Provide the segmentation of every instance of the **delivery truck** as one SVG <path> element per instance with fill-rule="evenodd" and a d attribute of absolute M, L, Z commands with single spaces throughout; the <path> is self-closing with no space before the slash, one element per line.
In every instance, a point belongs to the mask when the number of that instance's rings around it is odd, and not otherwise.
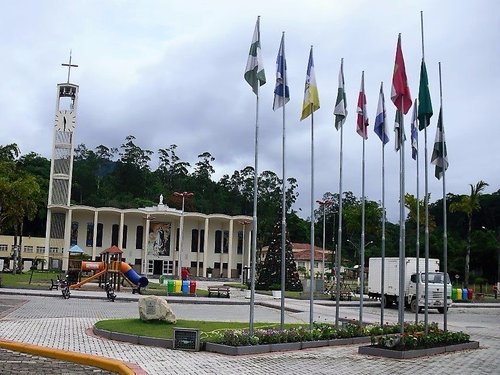
<path fill-rule="evenodd" d="M 382 296 L 381 284 L 382 270 L 382 258 L 378 257 L 369 258 L 368 283 L 368 297 L 380 299 L 384 306 L 388 307 L 399 302 L 399 279 L 400 271 L 399 258 L 395 257 L 386 257 L 384 271 L 384 291 Z M 405 306 L 410 308 L 414 312 L 425 307 L 425 258 L 419 258 L 419 269 L 417 275 L 417 258 L 407 257 L 405 261 L 404 284 L 404 300 Z M 447 298 L 446 309 L 452 306 L 451 294 L 452 286 L 448 275 L 445 277 L 444 273 L 439 271 L 439 259 L 429 259 L 428 266 L 428 308 L 437 308 L 440 313 L 444 313 L 445 309 L 444 296 L 444 282 L 447 281 Z M 419 296 L 418 300 L 416 293 L 418 283 Z"/>

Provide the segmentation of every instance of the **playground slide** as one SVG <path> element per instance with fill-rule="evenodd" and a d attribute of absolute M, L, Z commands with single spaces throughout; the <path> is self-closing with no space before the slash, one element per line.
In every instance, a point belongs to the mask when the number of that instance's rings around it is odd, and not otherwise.
<path fill-rule="evenodd" d="M 125 262 L 121 262 L 120 270 L 128 280 L 130 280 L 132 283 L 141 287 L 146 287 L 149 283 L 148 279 L 144 276 L 140 276 L 130 265 Z"/>
<path fill-rule="evenodd" d="M 86 283 L 95 279 L 102 275 L 107 271 L 103 270 L 99 272 L 98 272 L 94 275 L 87 278 L 78 283 L 74 284 L 73 284 L 69 287 L 72 289 L 78 288 Z"/>

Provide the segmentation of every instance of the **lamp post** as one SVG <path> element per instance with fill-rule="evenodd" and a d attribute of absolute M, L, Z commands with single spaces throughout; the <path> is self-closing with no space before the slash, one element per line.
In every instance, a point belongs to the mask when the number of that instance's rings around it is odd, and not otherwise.
<path fill-rule="evenodd" d="M 329 205 L 333 204 L 335 202 L 332 200 L 327 200 L 329 199 L 325 200 L 319 200 L 315 201 L 321 206 L 319 207 L 323 207 L 323 241 L 322 262 L 322 280 L 324 280 L 325 274 L 325 230 L 326 210 L 326 206 Z"/>
<path fill-rule="evenodd" d="M 356 261 L 356 251 L 358 251 L 360 255 L 361 254 L 360 247 L 352 241 L 348 239 L 347 238 L 347 242 L 349 242 L 355 249 L 355 254 L 354 258 Z M 368 247 L 369 245 L 374 243 L 373 241 L 369 241 L 369 242 L 365 244 L 364 248 Z"/>
<path fill-rule="evenodd" d="M 181 215 L 179 233 L 179 245 L 178 266 L 178 277 L 182 279 L 182 247 L 183 235 L 184 215 L 185 199 L 187 198 L 191 198 L 194 194 L 191 192 L 174 192 L 174 196 L 178 197 L 182 197 L 182 204 Z"/>

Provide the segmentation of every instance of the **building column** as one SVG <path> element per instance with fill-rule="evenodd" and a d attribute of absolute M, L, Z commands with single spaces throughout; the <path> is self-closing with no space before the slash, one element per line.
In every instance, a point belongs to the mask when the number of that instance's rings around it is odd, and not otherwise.
<path fill-rule="evenodd" d="M 51 213 L 52 213 L 50 208 L 48 208 L 47 211 L 46 228 L 45 241 L 44 258 L 46 262 L 46 269 L 50 269 L 52 265 L 49 265 L 50 257 L 49 259 L 50 244 L 51 224 Z"/>
<path fill-rule="evenodd" d="M 71 234 L 72 214 L 72 210 L 73 209 L 69 208 L 66 213 L 66 219 L 64 235 L 63 262 L 62 269 L 66 271 L 68 270 L 69 260 L 69 249 L 71 245 Z"/>
<path fill-rule="evenodd" d="M 232 269 L 233 249 L 233 243 L 234 219 L 230 219 L 229 224 L 229 228 L 228 249 L 228 268 L 227 273 L 228 273 L 227 277 L 232 278 Z"/>
<path fill-rule="evenodd" d="M 98 213 L 97 209 L 94 213 L 93 226 L 93 233 L 92 252 L 92 260 L 95 260 L 97 255 L 97 244 L 96 246 L 97 239 L 97 235 L 98 217 Z"/>
<path fill-rule="evenodd" d="M 124 214 L 122 211 L 120 214 L 119 230 L 118 237 L 118 248 L 122 250 L 123 242 L 123 237 L 124 219 Z"/>
<path fill-rule="evenodd" d="M 142 267 L 141 272 L 143 275 L 147 275 L 148 267 L 148 261 L 147 257 L 148 253 L 149 239 L 150 223 L 151 219 L 150 219 L 149 215 L 147 215 L 146 220 L 146 224 L 145 229 L 143 235 L 144 236 L 143 245 L 144 249 L 143 250 L 142 262 Z"/>
<path fill-rule="evenodd" d="M 208 245 L 209 231 L 209 217 L 205 218 L 204 233 L 204 247 L 203 260 L 203 264 L 202 277 L 206 277 L 206 272 L 208 259 L 209 243 Z"/>

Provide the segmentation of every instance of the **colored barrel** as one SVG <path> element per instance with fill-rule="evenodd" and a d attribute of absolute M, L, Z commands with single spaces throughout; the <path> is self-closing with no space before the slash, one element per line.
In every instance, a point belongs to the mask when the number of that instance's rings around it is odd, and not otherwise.
<path fill-rule="evenodd" d="M 180 280 L 175 280 L 175 290 L 174 288 L 175 293 L 181 293 L 182 285 L 182 281 Z"/>
<path fill-rule="evenodd" d="M 456 294 L 456 300 L 461 300 L 462 298 L 462 290 L 457 288 L 456 290 L 455 288 Z"/>
<path fill-rule="evenodd" d="M 467 300 L 468 291 L 467 288 L 463 288 L 462 291 L 462 300 Z"/>
<path fill-rule="evenodd" d="M 175 289 L 175 280 L 167 280 L 167 292 L 170 293 L 174 293 Z"/>
<path fill-rule="evenodd" d="M 189 293 L 189 280 L 182 280 L 182 293 L 186 294 Z"/>
<path fill-rule="evenodd" d="M 194 280 L 190 280 L 190 282 L 189 293 L 194 294 L 196 294 L 196 281 Z"/>
<path fill-rule="evenodd" d="M 470 287 L 467 291 L 468 291 L 468 299 L 471 300 L 473 299 L 473 291 Z"/>
<path fill-rule="evenodd" d="M 456 300 L 457 299 L 456 296 L 457 296 L 456 292 L 456 288 L 452 288 L 451 291 L 451 298 L 452 300 Z"/>

